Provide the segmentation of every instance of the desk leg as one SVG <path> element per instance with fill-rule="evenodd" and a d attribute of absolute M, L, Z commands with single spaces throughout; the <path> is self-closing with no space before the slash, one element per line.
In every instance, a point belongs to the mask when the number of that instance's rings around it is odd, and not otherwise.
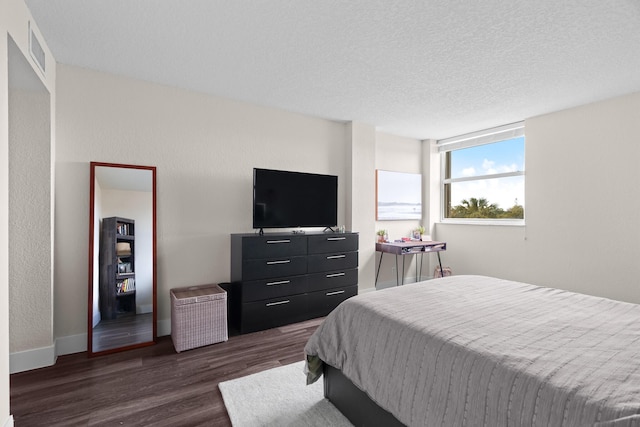
<path fill-rule="evenodd" d="M 396 284 L 398 287 L 399 283 L 399 279 L 398 274 L 399 274 L 398 263 L 398 255 L 395 256 L 396 268 Z"/>
<path fill-rule="evenodd" d="M 405 257 L 403 254 L 402 261 L 403 259 L 402 265 L 403 269 L 402 270 L 402 283 L 400 284 L 404 285 L 404 281 L 405 267 Z"/>
<path fill-rule="evenodd" d="M 419 280 L 417 281 L 421 281 L 422 274 L 422 270 L 423 262 L 424 252 L 421 252 L 420 255 L 420 265 Z"/>
<path fill-rule="evenodd" d="M 384 252 L 380 252 L 381 254 L 379 261 L 377 270 L 375 278 L 374 287 L 377 287 L 377 282 L 379 274 L 379 271 L 381 266 L 382 258 L 384 254 Z"/>
<path fill-rule="evenodd" d="M 438 253 L 437 251 L 437 255 L 440 269 L 441 273 L 441 277 L 444 277 L 444 272 L 442 266 L 440 255 L 439 251 Z"/>

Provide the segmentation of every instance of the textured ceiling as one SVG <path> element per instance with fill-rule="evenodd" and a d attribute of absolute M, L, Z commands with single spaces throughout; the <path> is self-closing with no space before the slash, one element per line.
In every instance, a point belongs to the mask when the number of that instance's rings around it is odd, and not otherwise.
<path fill-rule="evenodd" d="M 640 91 L 640 0 L 514 0 L 453 1 L 317 0 L 25 0 L 58 62 L 69 64 L 330 119 L 368 123 L 384 132 L 421 139 L 448 137 L 623 94 Z"/>

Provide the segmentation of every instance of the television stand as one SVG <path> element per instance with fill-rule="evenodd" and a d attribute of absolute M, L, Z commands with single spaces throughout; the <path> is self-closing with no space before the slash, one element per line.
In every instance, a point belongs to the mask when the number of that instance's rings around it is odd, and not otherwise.
<path fill-rule="evenodd" d="M 287 232 L 258 234 L 231 234 L 231 283 L 227 286 L 229 294 L 228 298 L 230 321 L 242 334 L 325 316 L 344 300 L 357 294 L 359 237 L 356 232 L 330 233 L 316 232 L 293 234 Z"/>

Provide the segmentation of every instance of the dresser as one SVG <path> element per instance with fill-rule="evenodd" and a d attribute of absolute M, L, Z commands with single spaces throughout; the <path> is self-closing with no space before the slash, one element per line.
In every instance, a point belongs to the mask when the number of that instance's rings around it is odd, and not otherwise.
<path fill-rule="evenodd" d="M 272 328 L 313 318 L 325 316 L 344 300 L 357 294 L 358 272 L 358 233 L 317 232 L 300 234 L 286 233 L 252 234 L 231 234 L 231 274 L 229 310 L 230 321 L 243 333 Z"/>

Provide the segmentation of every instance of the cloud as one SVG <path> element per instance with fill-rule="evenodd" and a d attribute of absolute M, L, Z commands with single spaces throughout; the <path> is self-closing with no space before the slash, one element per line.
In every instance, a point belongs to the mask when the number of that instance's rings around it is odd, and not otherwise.
<path fill-rule="evenodd" d="M 515 162 L 509 165 L 500 165 L 496 166 L 496 162 L 488 159 L 484 159 L 482 165 L 484 173 L 488 175 L 492 174 L 503 173 L 515 172 L 519 170 L 518 166 Z"/>
<path fill-rule="evenodd" d="M 515 163 L 510 164 L 512 165 L 507 165 L 501 166 L 501 172 L 505 172 L 503 173 L 510 172 L 515 172 L 519 170 L 518 165 Z"/>
<path fill-rule="evenodd" d="M 471 176 L 475 176 L 476 174 L 475 168 L 474 167 L 470 167 L 468 168 L 464 168 L 462 171 L 462 176 L 466 177 Z"/>
<path fill-rule="evenodd" d="M 482 166 L 483 170 L 488 171 L 494 170 L 493 169 L 493 165 L 494 167 L 495 162 L 484 158 Z M 486 172 L 489 173 L 496 173 L 494 172 Z"/>

